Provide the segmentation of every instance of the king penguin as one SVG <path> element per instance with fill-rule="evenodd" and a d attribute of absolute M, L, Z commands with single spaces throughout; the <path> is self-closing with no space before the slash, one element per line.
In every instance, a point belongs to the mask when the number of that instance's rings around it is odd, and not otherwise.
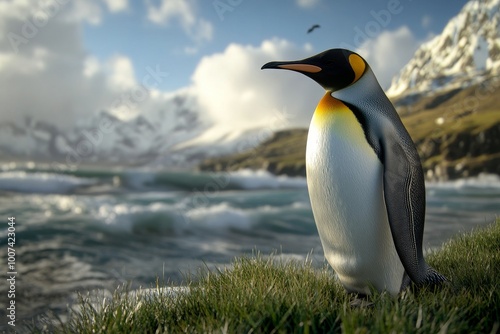
<path fill-rule="evenodd" d="M 425 262 L 422 249 L 425 208 L 425 188 L 423 171 L 417 150 L 394 107 L 385 94 L 367 62 L 359 54 L 343 49 L 331 49 L 305 59 L 296 61 L 275 61 L 265 64 L 261 69 L 284 69 L 299 72 L 311 78 L 327 90 L 313 114 L 308 134 L 306 153 L 306 167 L 307 183 L 313 214 L 326 258 L 336 273 L 341 283 L 349 293 L 369 295 L 373 289 L 396 295 L 412 281 L 418 286 L 429 285 L 438 285 L 447 279 Z"/>

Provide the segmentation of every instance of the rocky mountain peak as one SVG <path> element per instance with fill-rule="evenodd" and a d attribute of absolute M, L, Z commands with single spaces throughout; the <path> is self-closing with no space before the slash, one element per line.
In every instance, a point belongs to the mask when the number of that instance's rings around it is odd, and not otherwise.
<path fill-rule="evenodd" d="M 466 87 L 481 81 L 487 76 L 500 74 L 500 0 L 470 0 L 457 15 L 448 22 L 442 33 L 424 44 L 416 51 L 415 55 L 393 80 L 387 94 L 392 97 L 415 94 L 423 94 L 437 89 L 448 90 L 462 87 Z"/>

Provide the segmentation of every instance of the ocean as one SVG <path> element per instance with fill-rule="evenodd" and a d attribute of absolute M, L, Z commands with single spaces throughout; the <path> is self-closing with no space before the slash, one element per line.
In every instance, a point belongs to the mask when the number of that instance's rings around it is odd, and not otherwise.
<path fill-rule="evenodd" d="M 0 167 L 0 248 L 2 277 L 8 276 L 8 262 L 14 260 L 15 278 L 15 298 L 6 298 L 12 282 L 0 279 L 0 327 L 7 323 L 6 310 L 9 302 L 15 299 L 17 324 L 50 311 L 64 317 L 67 308 L 77 301 L 77 292 L 110 291 L 124 284 L 132 289 L 153 287 L 158 280 L 181 286 L 189 275 L 196 275 L 200 268 L 212 269 L 228 266 L 235 257 L 259 252 L 264 255 L 276 252 L 285 258 L 302 260 L 309 256 L 317 266 L 324 266 L 323 254 L 311 211 L 305 179 L 273 175 L 263 171 L 244 171 L 225 173 L 172 172 L 158 170 L 100 167 L 90 167 L 63 173 L 42 165 L 9 163 Z M 424 246 L 426 250 L 438 248 L 452 236 L 493 222 L 500 213 L 500 178 L 492 175 L 483 175 L 475 178 L 427 184 L 427 208 Z M 9 239 L 9 217 L 15 217 L 15 242 Z M 8 258 L 8 247 L 14 248 L 15 258 Z"/>

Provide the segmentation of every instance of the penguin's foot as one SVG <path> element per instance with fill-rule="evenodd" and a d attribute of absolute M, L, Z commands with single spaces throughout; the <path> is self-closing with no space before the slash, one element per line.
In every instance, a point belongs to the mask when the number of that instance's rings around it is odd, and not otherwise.
<path fill-rule="evenodd" d="M 425 284 L 431 286 L 440 286 L 447 282 L 449 282 L 447 278 L 438 272 L 433 268 L 428 266 L 427 273 L 425 280 Z"/>
<path fill-rule="evenodd" d="M 440 289 L 450 284 L 450 281 L 443 275 L 438 272 L 432 267 L 427 268 L 426 276 L 423 282 L 417 284 L 413 283 L 410 286 L 412 292 L 418 294 L 422 291 L 436 292 Z"/>
<path fill-rule="evenodd" d="M 427 274 L 423 283 L 418 286 L 419 289 L 424 288 L 429 291 L 434 292 L 435 292 L 443 287 L 449 283 L 449 280 L 443 275 L 438 272 L 433 268 L 432 267 L 428 267 L 427 272 Z"/>
<path fill-rule="evenodd" d="M 354 297 L 349 304 L 351 308 L 370 308 L 374 306 L 374 303 L 370 300 L 369 296 L 362 294 L 352 294 L 353 298 Z"/>

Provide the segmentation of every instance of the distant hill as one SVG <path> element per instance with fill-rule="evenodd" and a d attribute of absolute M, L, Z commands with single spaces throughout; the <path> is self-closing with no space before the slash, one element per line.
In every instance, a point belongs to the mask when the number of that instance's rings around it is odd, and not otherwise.
<path fill-rule="evenodd" d="M 293 176 L 305 176 L 305 155 L 307 135 L 307 129 L 292 129 L 275 132 L 270 138 L 254 148 L 245 151 L 240 153 L 227 155 L 222 157 L 210 158 L 205 160 L 199 165 L 199 169 L 203 171 L 233 171 L 241 169 L 264 169 L 276 174 L 283 174 Z"/>
<path fill-rule="evenodd" d="M 474 176 L 480 173 L 491 173 L 500 174 L 500 78 L 488 79 L 482 84 L 462 89 L 456 89 L 426 96 L 419 99 L 415 103 L 398 106 L 398 100 L 394 102 L 404 122 L 416 144 L 428 179 L 453 179 L 463 177 Z"/>

